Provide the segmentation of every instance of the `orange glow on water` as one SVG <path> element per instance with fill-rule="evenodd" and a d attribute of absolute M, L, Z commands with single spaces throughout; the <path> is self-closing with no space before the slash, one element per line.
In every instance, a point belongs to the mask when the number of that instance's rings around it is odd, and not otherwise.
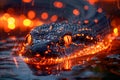
<path fill-rule="evenodd" d="M 35 11 L 31 10 L 30 10 L 27 15 L 28 15 L 29 20 L 30 19 L 34 19 L 36 15 Z"/>
<path fill-rule="evenodd" d="M 63 67 L 65 70 L 70 70 L 72 66 L 71 67 L 71 63 L 72 65 L 71 60 L 69 60 L 69 59 L 65 61 Z"/>
<path fill-rule="evenodd" d="M 36 56 L 32 58 L 25 58 L 25 60 L 24 60 L 26 63 L 38 66 L 39 64 L 39 66 L 42 65 L 51 65 L 58 64 L 62 64 L 62 68 L 66 70 L 72 69 L 70 68 L 75 64 L 77 63 L 72 63 L 80 59 L 80 57 L 90 55 L 94 55 L 104 50 L 106 50 L 111 46 L 111 42 L 115 39 L 116 36 L 117 38 L 117 35 L 112 35 L 114 34 L 118 34 L 118 30 L 119 29 L 115 28 L 114 27 L 113 32 L 114 33 L 108 34 L 109 35 L 105 37 L 102 41 L 98 42 L 97 43 L 93 45 L 89 45 L 85 47 L 82 49 L 78 50 L 67 56 L 54 58 L 47 58 L 43 57 L 39 56 L 41 55 L 37 56 L 37 59 L 40 58 L 40 61 L 36 61 L 35 59 L 36 59 Z M 72 42 L 71 39 L 70 35 L 68 35 L 64 37 L 64 40 L 68 45 Z M 85 59 L 88 61 L 91 59 L 89 58 Z"/>
<path fill-rule="evenodd" d="M 56 1 L 53 3 L 54 7 L 59 8 L 63 8 L 63 3 L 59 1 Z"/>
<path fill-rule="evenodd" d="M 44 24 L 44 22 L 43 22 L 38 19 L 37 19 L 33 21 L 34 25 L 35 26 L 39 26 Z"/>
<path fill-rule="evenodd" d="M 67 69 L 73 65 L 71 63 L 69 60 L 73 60 L 78 58 L 82 56 L 91 55 L 95 54 L 99 52 L 107 49 L 110 45 L 110 43 L 108 43 L 106 44 L 108 45 L 104 44 L 104 42 L 98 42 L 98 43 L 92 46 L 89 46 L 83 49 L 84 50 L 79 50 L 76 52 L 75 52 L 72 54 L 71 55 L 60 58 L 41 58 L 40 56 L 41 60 L 42 61 L 35 62 L 37 61 L 33 62 L 30 62 L 34 60 L 34 58 L 29 58 L 25 58 L 25 61 L 27 63 L 37 65 L 35 64 L 44 65 L 51 65 L 55 64 L 64 63 L 65 62 L 67 63 L 64 65 L 63 64 L 64 68 L 66 68 Z M 29 60 L 26 61 L 26 59 L 27 59 Z M 69 62 L 66 62 L 67 61 L 69 61 Z"/>
<path fill-rule="evenodd" d="M 48 13 L 46 12 L 44 12 L 41 14 L 41 18 L 44 20 L 46 20 L 48 17 Z"/>
<path fill-rule="evenodd" d="M 76 16 L 80 15 L 80 11 L 78 9 L 74 9 L 73 12 L 74 15 Z"/>
<path fill-rule="evenodd" d="M 27 19 L 26 18 L 23 22 L 24 26 L 31 26 L 32 22 L 31 20 Z"/>

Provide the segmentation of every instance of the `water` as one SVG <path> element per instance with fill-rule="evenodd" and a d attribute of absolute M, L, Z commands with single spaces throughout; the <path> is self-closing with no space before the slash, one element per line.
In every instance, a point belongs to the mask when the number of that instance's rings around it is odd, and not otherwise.
<path fill-rule="evenodd" d="M 108 52 L 102 51 L 100 54 L 96 55 L 87 56 L 87 57 L 91 57 L 91 60 L 87 61 L 88 60 L 83 60 L 81 64 L 75 65 L 73 66 L 71 70 L 67 71 L 60 71 L 60 73 L 58 74 L 54 74 L 43 76 L 45 75 L 36 75 L 42 71 L 38 70 L 38 73 L 35 74 L 21 58 L 21 57 L 13 55 L 14 54 L 12 53 L 17 51 L 17 48 L 12 48 L 20 45 L 17 45 L 24 41 L 24 38 L 18 38 L 14 40 L 10 38 L 8 38 L 8 39 L 0 41 L 0 80 L 114 80 L 119 80 L 120 76 L 120 48 L 119 44 L 120 44 L 119 38 L 113 42 L 116 45 L 112 45 L 111 50 L 112 51 Z M 83 58 L 85 59 L 84 56 Z"/>

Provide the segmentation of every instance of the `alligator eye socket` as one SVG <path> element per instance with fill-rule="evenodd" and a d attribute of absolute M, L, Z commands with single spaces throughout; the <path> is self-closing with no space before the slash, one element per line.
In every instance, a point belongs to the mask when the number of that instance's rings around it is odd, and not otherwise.
<path fill-rule="evenodd" d="M 25 39 L 26 44 L 30 45 L 31 43 L 32 45 L 32 37 L 29 33 L 26 37 L 26 41 Z"/>
<path fill-rule="evenodd" d="M 63 38 L 65 45 L 65 46 L 69 46 L 72 42 L 72 36 L 70 35 L 65 35 Z"/>

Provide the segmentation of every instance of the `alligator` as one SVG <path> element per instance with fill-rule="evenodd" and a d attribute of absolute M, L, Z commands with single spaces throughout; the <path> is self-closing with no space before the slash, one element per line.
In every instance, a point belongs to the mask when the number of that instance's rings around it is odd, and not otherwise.
<path fill-rule="evenodd" d="M 52 22 L 44 24 L 45 25 L 38 26 L 31 30 L 29 34 L 26 37 L 25 46 L 24 56 L 31 57 L 32 57 L 38 54 L 42 57 L 51 58 L 68 56 L 74 52 L 78 50 L 82 49 L 86 46 L 89 46 L 94 44 L 98 41 L 102 40 L 105 36 L 106 35 L 110 32 L 110 28 L 109 21 L 105 15 L 101 8 L 98 8 L 88 3 L 87 1 L 83 0 L 58 0 L 64 4 L 64 7 L 62 8 L 56 8 L 53 4 L 50 8 L 49 5 L 45 5 L 46 7 L 40 11 L 44 11 L 44 9 L 47 11 L 48 11 L 49 15 L 56 14 L 60 17 L 58 19 L 56 22 Z M 72 13 L 73 9 L 77 9 L 81 12 L 80 13 L 79 15 L 75 15 Z M 42 0 L 44 1 L 40 3 L 48 4 L 50 4 L 51 1 Z M 40 5 L 43 6 L 42 4 Z"/>

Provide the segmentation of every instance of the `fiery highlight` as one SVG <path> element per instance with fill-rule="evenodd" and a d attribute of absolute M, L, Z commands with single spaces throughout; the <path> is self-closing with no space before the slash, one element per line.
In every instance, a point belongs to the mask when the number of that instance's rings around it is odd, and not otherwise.
<path fill-rule="evenodd" d="M 80 11 L 78 9 L 74 9 L 73 12 L 74 15 L 76 16 L 80 15 Z"/>
<path fill-rule="evenodd" d="M 41 19 L 46 20 L 48 17 L 48 13 L 47 12 L 43 12 L 41 15 Z"/>
<path fill-rule="evenodd" d="M 32 22 L 31 20 L 27 19 L 26 18 L 23 22 L 24 25 L 27 26 L 31 26 Z"/>
<path fill-rule="evenodd" d="M 59 1 L 56 1 L 53 3 L 54 7 L 59 8 L 63 8 L 63 3 Z"/>

